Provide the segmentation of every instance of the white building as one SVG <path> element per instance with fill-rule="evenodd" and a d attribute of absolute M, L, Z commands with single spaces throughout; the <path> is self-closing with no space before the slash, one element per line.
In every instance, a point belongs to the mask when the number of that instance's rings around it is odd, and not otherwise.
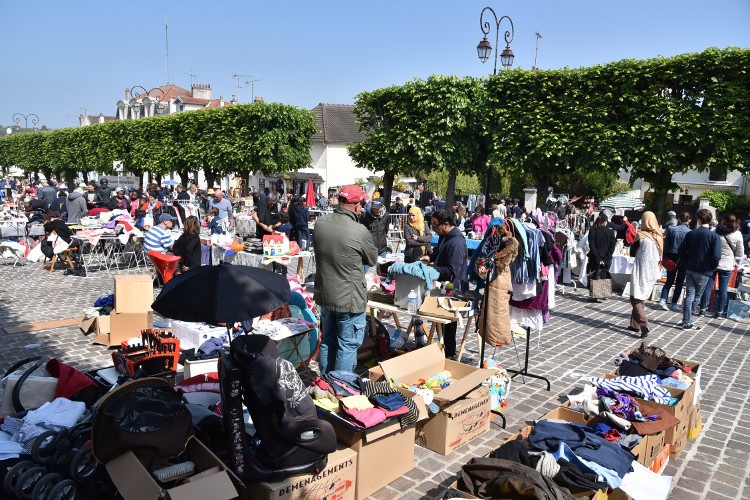
<path fill-rule="evenodd" d="M 684 173 L 672 175 L 672 181 L 680 185 L 680 190 L 667 193 L 667 202 L 678 203 L 689 203 L 695 201 L 703 191 L 730 191 L 739 196 L 745 196 L 750 194 L 750 188 L 747 181 L 749 177 L 736 170 L 725 173 L 713 170 L 702 172 L 695 170 L 690 170 Z M 643 199 L 649 188 L 649 184 L 642 179 L 636 179 L 633 185 L 633 189 L 628 195 Z M 630 171 L 620 170 L 620 177 L 626 182 L 630 182 Z"/>

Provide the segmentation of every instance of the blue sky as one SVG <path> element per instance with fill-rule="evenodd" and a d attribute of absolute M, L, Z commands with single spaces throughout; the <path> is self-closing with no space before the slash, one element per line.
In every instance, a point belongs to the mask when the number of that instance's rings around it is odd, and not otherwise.
<path fill-rule="evenodd" d="M 0 58 L 0 125 L 10 124 L 13 113 L 36 113 L 48 128 L 76 126 L 79 113 L 114 115 L 116 101 L 124 96 L 124 88 L 139 85 L 149 88 L 166 83 L 164 20 L 169 23 L 169 81 L 189 89 L 191 66 L 199 83 L 212 85 L 214 96 L 229 100 L 237 91 L 233 74 L 253 75 L 243 80 L 262 79 L 255 83 L 255 96 L 310 109 L 321 102 L 353 104 L 357 93 L 436 74 L 483 76 L 492 72 L 492 60 L 481 65 L 474 49 L 482 37 L 478 16 L 485 5 L 513 19 L 516 35 L 511 47 L 516 55 L 514 67 L 532 68 L 537 31 L 542 34 L 537 65 L 542 69 L 587 66 L 629 58 L 646 58 L 701 51 L 709 47 L 750 47 L 750 2 L 746 0 L 721 0 L 711 3 L 692 0 L 610 1 L 517 0 L 513 2 L 385 0 L 374 2 L 332 0 L 315 2 L 191 1 L 132 2 L 96 1 L 34 1 L 0 0 L 0 29 L 5 47 Z M 241 102 L 250 101 L 251 87 L 239 89 Z M 494 25 L 489 40 L 494 45 Z"/>

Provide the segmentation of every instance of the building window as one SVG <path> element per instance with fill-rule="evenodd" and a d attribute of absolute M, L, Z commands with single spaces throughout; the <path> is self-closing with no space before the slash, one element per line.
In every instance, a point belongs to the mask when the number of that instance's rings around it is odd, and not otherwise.
<path fill-rule="evenodd" d="M 727 174 L 725 170 L 720 170 L 710 169 L 709 174 L 709 181 L 722 182 L 727 180 Z"/>

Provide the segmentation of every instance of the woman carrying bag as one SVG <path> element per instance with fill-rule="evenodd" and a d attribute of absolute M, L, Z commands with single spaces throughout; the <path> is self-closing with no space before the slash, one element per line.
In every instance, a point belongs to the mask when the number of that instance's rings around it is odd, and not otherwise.
<path fill-rule="evenodd" d="M 587 273 L 589 274 L 589 280 L 592 300 L 598 303 L 598 299 L 606 299 L 611 293 L 611 283 L 609 273 L 612 258 L 616 244 L 615 232 L 607 227 L 608 219 L 605 214 L 600 214 L 595 221 L 589 234 L 588 239 L 589 250 L 588 255 Z M 594 283 L 600 280 L 603 284 L 605 280 L 609 283 L 608 291 L 599 289 L 601 287 Z M 607 288 L 605 283 L 603 288 Z"/>
<path fill-rule="evenodd" d="M 663 252 L 663 236 L 654 212 L 647 211 L 642 214 L 640 229 L 630 249 L 630 255 L 635 258 L 634 268 L 630 284 L 630 301 L 633 308 L 632 310 L 630 324 L 627 328 L 630 332 L 641 332 L 640 338 L 646 338 L 650 330 L 645 310 L 645 301 L 651 295 L 653 286 L 661 275 L 660 263 Z"/>
<path fill-rule="evenodd" d="M 425 224 L 422 212 L 419 207 L 414 206 L 409 209 L 407 219 L 407 223 L 404 228 L 404 233 L 406 244 L 404 263 L 408 263 L 417 262 L 422 256 L 431 254 L 431 243 L 433 236 L 431 231 Z"/>

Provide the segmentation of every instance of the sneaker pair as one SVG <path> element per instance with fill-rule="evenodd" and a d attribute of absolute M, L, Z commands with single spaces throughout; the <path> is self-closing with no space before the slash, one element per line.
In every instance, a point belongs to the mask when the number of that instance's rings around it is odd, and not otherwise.
<path fill-rule="evenodd" d="M 700 317 L 702 318 L 706 316 L 706 311 L 702 309 L 698 309 L 694 314 L 694 316 Z"/>
<path fill-rule="evenodd" d="M 680 306 L 676 304 L 671 304 L 673 305 L 669 308 L 673 311 L 679 311 L 681 310 Z"/>
<path fill-rule="evenodd" d="M 700 331 L 701 329 L 701 327 L 697 325 L 693 324 L 689 325 L 685 325 L 684 323 L 681 323 L 680 327 L 681 326 L 683 330 L 694 331 Z"/>
<path fill-rule="evenodd" d="M 665 300 L 662 299 L 658 301 L 658 305 L 664 310 L 668 312 L 669 308 Z"/>

